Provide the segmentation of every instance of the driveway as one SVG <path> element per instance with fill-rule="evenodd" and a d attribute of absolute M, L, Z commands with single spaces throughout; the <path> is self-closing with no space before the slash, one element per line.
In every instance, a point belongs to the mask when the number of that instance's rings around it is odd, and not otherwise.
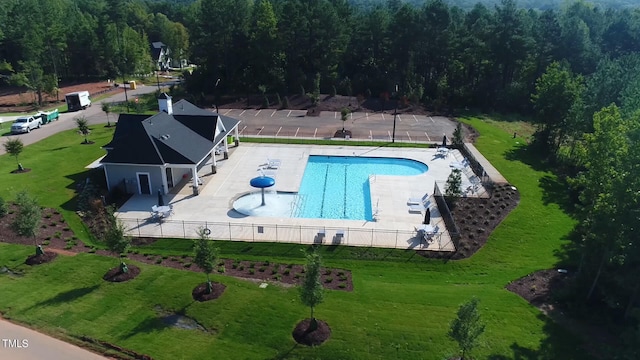
<path fill-rule="evenodd" d="M 0 359 L 23 360 L 39 360 L 43 359 L 56 360 L 106 360 L 107 358 L 96 354 L 76 346 L 27 328 L 12 323 L 0 318 Z"/>

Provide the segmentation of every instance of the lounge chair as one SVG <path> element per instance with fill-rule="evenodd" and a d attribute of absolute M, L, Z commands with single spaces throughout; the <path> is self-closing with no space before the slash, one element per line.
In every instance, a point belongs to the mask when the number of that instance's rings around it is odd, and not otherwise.
<path fill-rule="evenodd" d="M 277 159 L 267 159 L 267 163 L 265 168 L 270 169 L 277 169 L 279 168 L 281 164 L 281 160 Z"/>
<path fill-rule="evenodd" d="M 448 165 L 452 168 L 461 170 L 469 166 L 469 162 L 467 158 L 464 158 L 462 162 L 453 162 Z"/>
<path fill-rule="evenodd" d="M 410 213 L 415 213 L 413 212 L 419 213 L 423 213 L 421 212 L 425 210 L 425 206 L 423 205 L 409 205 L 409 209 L 408 209 Z"/>
<path fill-rule="evenodd" d="M 429 196 L 429 194 L 428 193 L 424 193 L 426 194 L 421 198 L 412 197 L 407 200 L 407 205 L 419 205 L 424 204 L 427 200 Z"/>

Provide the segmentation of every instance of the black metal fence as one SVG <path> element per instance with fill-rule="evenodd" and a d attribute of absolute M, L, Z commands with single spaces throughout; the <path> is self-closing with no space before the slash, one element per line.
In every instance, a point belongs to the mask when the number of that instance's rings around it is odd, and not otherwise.
<path fill-rule="evenodd" d="M 436 181 L 434 184 L 434 190 L 433 195 L 437 205 L 438 209 L 448 231 L 451 240 L 456 249 L 459 247 L 459 241 L 461 237 L 460 231 L 455 222 L 452 214 L 449 208 L 445 198 L 444 193 L 440 189 Z"/>

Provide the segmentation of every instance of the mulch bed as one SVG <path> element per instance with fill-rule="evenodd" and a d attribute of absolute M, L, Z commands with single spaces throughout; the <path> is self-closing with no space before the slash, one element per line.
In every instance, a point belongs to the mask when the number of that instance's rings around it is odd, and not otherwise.
<path fill-rule="evenodd" d="M 211 293 L 207 293 L 207 283 L 205 282 L 198 285 L 193 289 L 192 294 L 193 299 L 197 301 L 202 302 L 216 299 L 220 297 L 224 292 L 226 288 L 224 284 L 213 282 L 211 284 L 212 289 Z"/>
<path fill-rule="evenodd" d="M 304 266 L 299 264 L 286 264 L 274 263 L 267 261 L 244 261 L 229 259 L 221 259 L 219 264 L 215 268 L 213 273 L 220 275 L 231 276 L 238 278 L 255 280 L 280 284 L 286 286 L 292 286 L 299 285 L 302 281 L 304 277 Z M 193 258 L 186 256 L 164 256 L 148 254 L 139 254 L 131 253 L 127 256 L 133 260 L 149 264 L 160 265 L 177 269 L 186 270 L 197 272 L 202 272 L 196 265 L 192 263 Z M 326 289 L 344 291 L 353 291 L 352 273 L 348 270 L 332 268 L 321 268 L 321 282 Z M 98 254 L 110 255 L 105 251 L 98 250 Z M 147 242 L 144 240 L 138 240 L 142 242 Z"/>
<path fill-rule="evenodd" d="M 56 258 L 58 254 L 54 252 L 50 251 L 45 251 L 44 254 L 40 255 L 36 255 L 36 254 L 30 256 L 26 259 L 25 264 L 30 265 L 37 265 L 50 262 L 51 261 Z"/>
<path fill-rule="evenodd" d="M 0 219 L 0 241 L 9 243 L 35 246 L 36 242 L 44 246 L 46 253 L 52 252 L 83 253 L 89 252 L 112 257 L 115 256 L 106 250 L 96 250 L 77 239 L 60 213 L 52 209 L 43 209 L 43 217 L 35 239 L 16 235 L 11 225 L 15 219 L 17 208 L 14 204 L 10 204 L 8 214 Z M 279 284 L 286 286 L 292 286 L 300 284 L 304 275 L 304 266 L 299 264 L 278 264 L 265 261 L 242 261 L 230 259 L 221 259 L 218 267 L 214 270 L 216 274 Z M 165 256 L 146 254 L 129 253 L 128 258 L 142 263 L 198 272 L 202 272 L 193 262 L 192 258 L 188 256 Z M 324 288 L 332 290 L 353 291 L 352 273 L 347 269 L 323 268 L 321 278 Z M 149 238 L 134 238 L 131 243 L 136 246 L 142 246 L 153 243 L 157 239 Z M 91 228 L 100 229 L 104 226 L 103 220 L 95 219 L 87 223 Z M 128 265 L 131 273 L 133 267 L 138 268 L 132 265 Z M 118 267 L 109 271 L 118 271 Z"/>
<path fill-rule="evenodd" d="M 315 346 L 319 345 L 323 343 L 330 338 L 331 330 L 327 323 L 321 320 L 316 319 L 318 326 L 314 331 L 308 332 L 309 327 L 311 323 L 311 319 L 305 319 L 297 324 L 292 333 L 293 338 L 297 343 L 309 346 Z"/>
<path fill-rule="evenodd" d="M 555 269 L 547 269 L 535 272 L 524 277 L 513 281 L 506 286 L 506 289 L 517 294 L 535 306 L 540 306 L 544 304 L 550 304 L 555 302 L 552 296 L 553 293 L 557 293 L 566 283 L 571 277 L 569 274 L 559 272 Z"/>
<path fill-rule="evenodd" d="M 461 237 L 457 246 L 456 252 L 418 251 L 424 257 L 456 260 L 470 257 L 485 245 L 491 233 L 518 204 L 520 200 L 520 193 L 509 184 L 497 184 L 493 190 L 492 197 L 488 199 L 484 198 L 465 197 L 458 199 L 456 205 L 452 210 L 452 216 L 459 230 Z"/>
<path fill-rule="evenodd" d="M 115 267 L 110 269 L 103 277 L 104 281 L 117 282 L 124 282 L 133 279 L 140 274 L 140 268 L 134 265 L 127 264 L 128 272 L 124 273 L 120 271 L 120 266 Z"/>

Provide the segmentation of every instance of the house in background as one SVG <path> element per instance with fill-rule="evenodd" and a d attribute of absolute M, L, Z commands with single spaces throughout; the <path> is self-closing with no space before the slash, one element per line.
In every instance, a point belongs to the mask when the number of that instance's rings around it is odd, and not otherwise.
<path fill-rule="evenodd" d="M 159 188 L 166 194 L 183 179 L 191 179 L 193 192 L 196 196 L 199 192 L 198 170 L 208 164 L 212 165 L 212 173 L 216 173 L 216 153 L 221 152 L 228 158 L 228 136 L 232 136 L 236 146 L 239 145 L 238 120 L 199 108 L 185 100 L 181 100 L 172 105 L 172 98 L 163 92 L 158 98 L 160 112 L 152 116 L 133 114 L 120 114 L 112 141 L 103 147 L 108 153 L 100 162 L 104 170 L 107 186 L 110 191 L 116 187 L 122 187 L 127 193 L 144 194 L 155 194 Z"/>
<path fill-rule="evenodd" d="M 169 69 L 171 65 L 170 51 L 168 47 L 164 43 L 157 41 L 159 42 L 151 42 L 151 56 L 154 62 L 157 70 L 165 71 Z"/>

